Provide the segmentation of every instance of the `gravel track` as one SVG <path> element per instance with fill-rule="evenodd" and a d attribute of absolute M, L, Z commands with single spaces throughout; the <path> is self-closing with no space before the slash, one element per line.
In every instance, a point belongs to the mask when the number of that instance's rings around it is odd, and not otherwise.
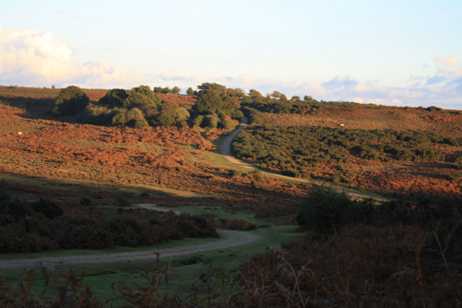
<path fill-rule="evenodd" d="M 110 263 L 117 262 L 127 262 L 152 259 L 154 261 L 156 257 L 155 253 L 160 253 L 160 257 L 171 257 L 213 250 L 224 249 L 249 244 L 262 239 L 260 235 L 240 231 L 222 230 L 216 231 L 224 238 L 217 241 L 202 244 L 174 247 L 162 249 L 155 249 L 139 252 L 132 252 L 108 254 L 88 255 L 78 256 L 46 257 L 34 259 L 24 259 L 0 260 L 0 269 L 5 269 L 24 268 L 38 264 L 41 261 L 44 265 L 51 266 L 57 266 L 83 264 Z"/>
<path fill-rule="evenodd" d="M 138 206 L 146 209 L 159 211 L 164 212 L 173 211 L 176 215 L 180 215 L 181 213 L 180 211 L 172 210 L 168 208 L 162 208 L 158 207 L 154 204 L 138 204 Z"/>

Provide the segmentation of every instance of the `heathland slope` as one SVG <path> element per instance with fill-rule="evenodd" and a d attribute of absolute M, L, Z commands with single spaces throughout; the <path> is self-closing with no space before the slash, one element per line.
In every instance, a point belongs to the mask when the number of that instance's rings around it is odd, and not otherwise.
<path fill-rule="evenodd" d="M 460 199 L 462 195 L 462 112 L 435 108 L 394 107 L 318 101 L 309 96 L 288 98 L 276 91 L 265 97 L 254 90 L 230 89 L 218 84 L 204 83 L 190 96 L 165 95 L 144 85 L 130 90 L 82 90 L 88 98 L 88 105 L 79 114 L 63 116 L 53 103 L 62 90 L 9 87 L 0 87 L 0 191 L 0 248 L 2 252 L 35 252 L 68 257 L 58 261 L 79 262 L 70 249 L 84 249 L 83 262 L 105 261 L 87 269 L 74 263 L 80 278 L 72 271 L 62 274 L 63 267 L 57 266 L 61 280 L 48 279 L 46 265 L 29 269 L 26 273 L 15 269 L 1 270 L 6 279 L 0 281 L 0 300 L 12 306 L 46 306 L 54 303 L 100 307 L 113 288 L 108 281 L 119 281 L 114 288 L 122 304 L 138 307 L 242 307 L 246 306 L 277 307 L 385 307 L 455 307 L 461 303 L 462 225 Z M 153 245 L 186 238 L 188 242 L 203 243 L 220 230 L 251 230 L 265 239 L 251 244 L 210 251 L 185 249 L 189 255 L 152 268 L 151 252 L 97 257 L 86 249 L 111 249 L 118 252 L 150 250 Z M 384 197 L 354 199 L 333 189 L 264 175 L 263 170 L 312 183 L 331 183 L 359 190 L 358 194 Z M 184 213 L 179 215 L 135 208 L 130 204 L 153 204 Z M 174 277 L 179 291 L 192 292 L 189 297 L 172 294 L 170 277 Z M 104 263 L 112 257 L 135 258 L 132 262 Z M 230 134 L 244 114 L 250 123 Z M 35 290 L 44 290 L 44 284 L 55 291 L 46 298 Z M 231 163 L 223 156 L 245 160 L 245 165 Z M 85 282 L 94 283 L 94 288 L 81 289 Z M 35 273 L 39 269 L 46 273 L 43 279 Z M 264 252 L 265 244 L 273 247 Z"/>

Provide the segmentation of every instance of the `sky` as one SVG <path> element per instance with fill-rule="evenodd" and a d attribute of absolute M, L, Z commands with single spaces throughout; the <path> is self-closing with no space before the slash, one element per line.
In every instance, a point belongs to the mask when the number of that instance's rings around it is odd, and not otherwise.
<path fill-rule="evenodd" d="M 203 82 L 215 82 L 232 88 L 255 89 L 264 94 L 280 91 L 288 97 L 309 95 L 318 100 L 336 100 L 399 106 L 433 106 L 462 110 L 462 0 L 343 1 L 261 0 L 232 1 L 182 0 L 159 1 L 130 0 L 92 1 L 18 0 L 14 1 L 0 1 L 0 84 L 7 85 L 42 87 L 77 85 L 86 88 L 131 88 L 139 85 L 181 87 L 183 94 L 189 86 L 194 89 Z"/>

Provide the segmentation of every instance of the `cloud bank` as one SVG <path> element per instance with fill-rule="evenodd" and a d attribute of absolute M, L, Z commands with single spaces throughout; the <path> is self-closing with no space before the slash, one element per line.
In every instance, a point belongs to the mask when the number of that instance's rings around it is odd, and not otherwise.
<path fill-rule="evenodd" d="M 111 87 L 127 85 L 136 85 L 145 81 L 145 77 L 139 73 L 127 70 L 119 66 L 111 66 L 101 61 L 90 61 L 81 65 L 75 62 L 71 61 L 72 51 L 68 44 L 55 37 L 49 32 L 44 32 L 34 29 L 8 30 L 0 26 L 0 83 L 4 84 L 32 86 L 48 86 L 52 85 L 60 86 L 72 84 L 94 87 Z"/>

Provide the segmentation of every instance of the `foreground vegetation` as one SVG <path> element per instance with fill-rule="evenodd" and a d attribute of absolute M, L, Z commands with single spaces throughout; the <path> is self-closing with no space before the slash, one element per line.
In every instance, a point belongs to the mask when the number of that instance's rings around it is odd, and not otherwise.
<path fill-rule="evenodd" d="M 210 226 L 205 219 L 197 216 L 183 215 L 176 215 L 172 212 L 164 213 L 139 209 L 135 210 L 125 210 L 131 204 L 125 199 L 115 200 L 118 204 L 118 210 L 102 208 L 95 209 L 90 198 L 82 197 L 80 207 L 65 208 L 65 213 L 62 207 L 47 199 L 40 199 L 31 203 L 18 199 L 11 199 L 4 187 L 0 187 L 0 253 L 26 253 L 65 249 L 101 249 L 114 248 L 116 245 L 134 247 L 141 245 L 151 245 L 166 242 L 172 239 L 214 237 L 219 237 L 215 230 Z M 8 185 L 3 181 L 2 186 Z"/>
<path fill-rule="evenodd" d="M 453 307 L 459 305 L 462 300 L 461 285 L 462 240 L 460 224 L 462 220 L 460 201 L 436 198 L 404 197 L 380 204 L 374 204 L 371 200 L 361 201 L 352 200 L 346 195 L 320 187 L 314 187 L 301 207 L 297 219 L 301 229 L 309 232 L 304 239 L 284 244 L 280 247 L 270 249 L 265 253 L 254 255 L 243 261 L 236 273 L 230 273 L 200 258 L 187 262 L 202 262 L 206 272 L 194 283 L 195 290 L 187 297 L 170 291 L 172 265 L 158 260 L 152 269 L 141 275 L 145 282 L 140 282 L 135 286 L 120 281 L 114 285 L 118 307 L 277 307 L 281 306 L 300 307 L 330 307 L 337 306 L 360 307 Z M 31 288 L 35 274 L 42 271 L 46 278 L 52 270 L 46 266 L 40 265 L 26 271 L 21 283 L 14 285 L 6 283 L 1 284 L 4 304 L 16 307 L 17 305 L 47 307 L 53 303 L 61 305 L 92 307 L 115 304 L 111 302 L 105 304 L 93 296 L 91 286 L 83 286 L 84 276 L 77 276 L 71 271 L 62 276 L 43 280 L 47 286 L 58 291 L 49 301 Z"/>

